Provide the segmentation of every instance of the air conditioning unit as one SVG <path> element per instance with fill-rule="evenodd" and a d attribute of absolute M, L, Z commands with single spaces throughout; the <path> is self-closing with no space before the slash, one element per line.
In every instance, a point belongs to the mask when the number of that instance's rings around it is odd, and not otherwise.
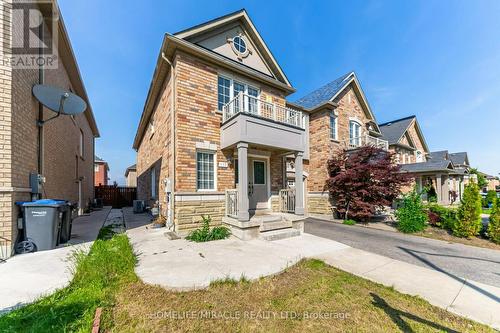
<path fill-rule="evenodd" d="M 142 200 L 134 200 L 133 203 L 133 213 L 143 213 L 145 209 L 145 202 Z"/>

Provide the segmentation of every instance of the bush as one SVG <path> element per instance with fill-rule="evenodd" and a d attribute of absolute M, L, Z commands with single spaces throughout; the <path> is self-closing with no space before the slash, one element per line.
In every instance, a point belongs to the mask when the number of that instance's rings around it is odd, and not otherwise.
<path fill-rule="evenodd" d="M 231 234 L 229 229 L 225 226 L 221 226 L 210 228 L 211 218 L 210 216 L 202 216 L 203 223 L 202 227 L 191 232 L 189 234 L 185 239 L 196 242 L 205 242 L 214 240 L 218 240 L 228 238 Z"/>
<path fill-rule="evenodd" d="M 495 243 L 500 244 L 500 199 L 496 198 L 495 198 L 493 202 L 493 205 L 491 213 L 489 219 L 489 223 L 487 231 L 488 231 L 488 237 Z"/>
<path fill-rule="evenodd" d="M 427 206 L 428 211 L 429 223 L 435 226 L 445 229 L 452 230 L 454 225 L 457 220 L 457 209 L 445 207 L 434 203 L 432 203 Z"/>
<path fill-rule="evenodd" d="M 481 206 L 481 198 L 478 185 L 472 181 L 465 188 L 462 201 L 458 211 L 458 220 L 454 224 L 452 229 L 455 236 L 462 237 L 469 237 L 477 235 L 480 231 L 482 227 L 481 218 L 482 207 Z"/>
<path fill-rule="evenodd" d="M 344 220 L 343 223 L 343 224 L 348 225 L 355 225 L 356 223 L 356 221 L 351 219 L 346 219 L 348 220 Z"/>
<path fill-rule="evenodd" d="M 491 203 L 493 205 L 495 200 L 497 197 L 496 191 L 492 190 L 489 190 L 487 193 L 487 194 L 484 201 L 483 207 L 488 208 Z"/>
<path fill-rule="evenodd" d="M 405 233 L 409 233 L 418 232 L 424 230 L 427 219 L 427 215 L 424 208 L 420 195 L 414 190 L 404 196 L 403 201 L 402 207 L 396 210 L 395 216 L 399 220 L 398 227 L 399 230 Z"/>

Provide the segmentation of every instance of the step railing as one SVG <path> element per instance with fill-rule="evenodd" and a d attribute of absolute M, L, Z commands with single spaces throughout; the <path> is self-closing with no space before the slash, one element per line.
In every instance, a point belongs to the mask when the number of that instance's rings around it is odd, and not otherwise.
<path fill-rule="evenodd" d="M 240 113 L 242 113 L 254 115 L 280 123 L 302 128 L 305 126 L 302 112 L 288 107 L 260 100 L 259 98 L 241 92 L 223 106 L 223 123 Z"/>
<path fill-rule="evenodd" d="M 238 190 L 236 189 L 227 189 L 225 192 L 225 215 L 230 217 L 237 218 L 238 216 Z"/>
<path fill-rule="evenodd" d="M 295 201 L 296 203 L 295 194 L 295 189 L 281 189 L 279 192 L 279 204 L 280 212 L 287 213 L 294 213 L 295 211 Z"/>

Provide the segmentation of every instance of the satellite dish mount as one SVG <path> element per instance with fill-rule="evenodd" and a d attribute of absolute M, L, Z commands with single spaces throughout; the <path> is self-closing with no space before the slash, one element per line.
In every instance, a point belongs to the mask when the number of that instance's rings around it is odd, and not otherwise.
<path fill-rule="evenodd" d="M 86 110 L 87 106 L 86 102 L 80 97 L 68 91 L 47 85 L 42 85 L 38 84 L 38 85 L 33 86 L 33 94 L 38 101 L 45 107 L 52 111 L 56 112 L 56 115 L 45 120 L 38 120 L 37 122 L 39 127 L 42 127 L 45 123 L 58 117 L 62 114 L 65 115 L 75 115 L 83 112 Z"/>

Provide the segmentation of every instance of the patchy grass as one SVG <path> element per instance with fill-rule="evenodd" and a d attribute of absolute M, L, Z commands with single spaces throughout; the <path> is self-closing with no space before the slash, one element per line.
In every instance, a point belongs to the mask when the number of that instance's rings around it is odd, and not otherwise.
<path fill-rule="evenodd" d="M 427 226 L 425 230 L 421 232 L 416 233 L 413 235 L 419 236 L 446 241 L 452 243 L 458 243 L 473 246 L 491 249 L 500 250 L 500 244 L 496 244 L 488 239 L 477 236 L 470 237 L 469 239 L 457 237 L 452 235 L 451 231 L 431 226 Z"/>
<path fill-rule="evenodd" d="M 113 306 L 115 293 L 126 283 L 136 282 L 137 278 L 134 272 L 136 260 L 127 236 L 123 234 L 113 236 L 109 228 L 100 233 L 100 239 L 95 241 L 88 255 L 81 252 L 75 253 L 75 272 L 74 277 L 69 286 L 58 291 L 31 304 L 0 317 L 0 332 L 90 332 L 96 307 L 103 307 L 105 311 Z"/>
<path fill-rule="evenodd" d="M 213 283 L 208 289 L 189 292 L 176 292 L 138 282 L 124 286 L 117 295 L 116 303 L 112 315 L 112 322 L 106 323 L 104 329 L 115 332 L 307 332 L 342 332 L 346 331 L 377 332 L 402 331 L 425 332 L 467 332 L 494 332 L 490 328 L 463 318 L 431 305 L 420 298 L 401 294 L 394 290 L 331 267 L 319 260 L 305 260 L 290 268 L 281 274 L 251 282 L 246 281 L 240 282 L 229 279 Z"/>

